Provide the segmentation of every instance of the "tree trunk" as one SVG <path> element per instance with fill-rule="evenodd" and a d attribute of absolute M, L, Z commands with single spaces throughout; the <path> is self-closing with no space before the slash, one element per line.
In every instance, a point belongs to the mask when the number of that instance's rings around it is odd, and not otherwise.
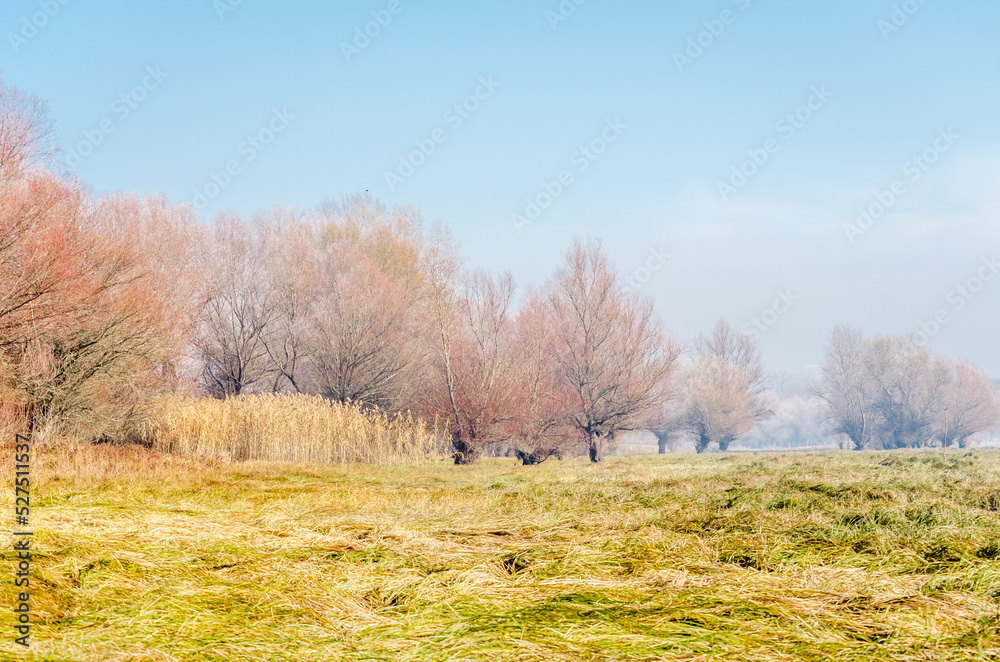
<path fill-rule="evenodd" d="M 701 433 L 696 443 L 696 452 L 700 454 L 705 452 L 708 448 L 711 442 L 711 441 L 707 434 Z"/>
<path fill-rule="evenodd" d="M 456 465 L 472 465 L 481 456 L 481 451 L 472 442 L 464 441 L 460 439 L 453 439 L 453 446 L 457 452 L 453 456 Z"/>
<path fill-rule="evenodd" d="M 723 438 L 725 439 L 721 439 L 719 443 L 720 451 L 727 452 L 733 440 L 728 438 Z"/>
<path fill-rule="evenodd" d="M 605 444 L 605 437 L 597 433 L 591 433 L 590 438 L 590 443 L 589 452 L 591 462 L 596 463 L 604 462 Z"/>
<path fill-rule="evenodd" d="M 514 453 L 522 462 L 524 466 L 531 466 L 540 464 L 554 454 L 550 451 L 543 451 L 537 450 L 529 453 L 515 449 Z"/>
<path fill-rule="evenodd" d="M 667 454 L 668 446 L 669 436 L 656 434 L 657 439 L 659 454 Z"/>

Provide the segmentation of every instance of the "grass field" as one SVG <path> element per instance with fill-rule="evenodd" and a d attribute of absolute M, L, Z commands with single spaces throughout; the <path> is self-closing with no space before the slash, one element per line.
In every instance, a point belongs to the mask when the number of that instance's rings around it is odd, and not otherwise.
<path fill-rule="evenodd" d="M 149 454 L 137 459 L 122 450 L 80 450 L 40 464 L 34 511 L 40 583 L 35 585 L 36 643 L 27 655 L 12 643 L 11 617 L 13 562 L 8 544 L 3 559 L 3 635 L 0 658 L 42 660 L 268 660 L 1000 660 L 1000 453 L 989 451 L 724 455 L 613 458 L 599 467 L 575 459 L 525 468 L 510 460 L 487 460 L 472 468 L 440 463 L 412 466 L 212 465 Z"/>

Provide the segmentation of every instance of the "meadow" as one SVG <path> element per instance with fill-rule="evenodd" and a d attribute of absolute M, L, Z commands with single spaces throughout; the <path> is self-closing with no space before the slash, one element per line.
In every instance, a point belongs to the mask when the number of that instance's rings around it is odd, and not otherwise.
<path fill-rule="evenodd" d="M 488 459 L 463 468 L 442 460 L 380 466 L 229 462 L 179 457 L 150 450 L 79 445 L 40 455 L 34 504 L 38 577 L 34 590 L 37 641 L 27 654 L 15 647 L 10 626 L 0 644 L 0 658 L 48 661 L 548 660 L 1000 660 L 1000 453 L 994 451 L 767 453 L 613 457 L 600 466 L 576 458 L 523 468 L 512 459 Z M 0 605 L 8 624 L 13 590 L 7 586 Z M 12 577 L 14 561 L 7 545 L 1 573 Z"/>

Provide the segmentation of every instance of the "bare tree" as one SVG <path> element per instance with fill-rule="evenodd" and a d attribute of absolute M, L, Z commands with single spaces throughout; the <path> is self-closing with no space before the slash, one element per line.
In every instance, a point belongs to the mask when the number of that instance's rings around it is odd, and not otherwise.
<path fill-rule="evenodd" d="M 6 85 L 0 77 L 0 352 L 19 354 L 43 332 L 53 330 L 66 309 L 67 297 L 62 293 L 72 289 L 71 280 L 80 275 L 77 269 L 84 196 L 77 186 L 44 168 L 53 152 L 51 138 L 52 125 L 43 101 Z"/>
<path fill-rule="evenodd" d="M 21 177 L 40 166 L 48 165 L 56 151 L 52 140 L 53 128 L 46 103 L 39 98 L 7 85 L 0 75 L 0 181 L 11 181 Z"/>
<path fill-rule="evenodd" d="M 943 404 L 944 389 L 948 379 L 948 368 L 945 362 L 907 336 L 880 336 L 870 341 L 864 355 L 869 374 L 877 389 L 878 418 L 879 424 L 876 431 L 879 447 L 884 448 L 917 448 L 929 445 L 935 434 L 935 424 L 939 419 Z"/>
<path fill-rule="evenodd" d="M 64 309 L 56 327 L 39 335 L 30 347 L 31 361 L 21 376 L 22 388 L 27 394 L 36 419 L 51 427 L 75 426 L 80 433 L 121 440 L 142 415 L 150 394 L 175 386 L 176 368 L 193 316 L 190 310 L 192 289 L 196 283 L 188 257 L 193 229 L 190 219 L 160 199 L 140 199 L 134 196 L 113 196 L 87 208 L 80 222 L 81 231 L 75 245 L 76 273 L 61 286 Z"/>
<path fill-rule="evenodd" d="M 599 242 L 584 243 L 576 239 L 568 252 L 565 265 L 548 284 L 546 292 L 559 341 L 558 359 L 562 376 L 574 396 L 569 418 L 573 426 L 588 439 L 591 461 L 603 462 L 606 444 L 620 431 L 644 428 L 664 403 L 668 392 L 667 383 L 680 350 L 666 335 L 649 299 L 642 299 L 626 293 L 618 284 L 615 270 L 606 257 Z"/>
<path fill-rule="evenodd" d="M 748 406 L 756 424 L 774 414 L 765 395 L 768 385 L 768 378 L 757 342 L 751 336 L 735 332 L 725 320 L 720 320 L 714 329 L 711 337 L 698 341 L 700 355 L 722 359 L 739 369 L 744 379 Z"/>
<path fill-rule="evenodd" d="M 346 196 L 339 201 L 326 200 L 320 205 L 317 232 L 321 247 L 328 247 L 335 244 L 349 245 L 365 253 L 386 276 L 401 286 L 408 301 L 417 298 L 426 281 L 425 246 L 421 217 L 418 211 L 412 207 L 396 207 L 389 209 L 368 194 Z"/>
<path fill-rule="evenodd" d="M 680 400 L 672 399 L 658 413 L 652 421 L 650 430 L 657 439 L 658 450 L 659 454 L 665 454 L 669 451 L 674 451 L 679 445 L 687 429 L 686 427 L 683 407 L 684 403 Z"/>
<path fill-rule="evenodd" d="M 849 436 L 857 450 L 867 449 L 919 448 L 943 443 L 946 423 L 950 426 L 948 437 L 961 445 L 971 436 L 991 427 L 997 419 L 997 405 L 990 381 L 977 368 L 961 362 L 951 365 L 919 344 L 910 336 L 886 335 L 867 340 L 857 331 L 838 328 L 832 337 L 824 370 L 824 378 L 818 392 L 825 402 L 827 419 L 833 423 L 834 431 Z"/>
<path fill-rule="evenodd" d="M 511 392 L 515 394 L 509 425 L 510 447 L 524 465 L 536 465 L 554 456 L 561 458 L 584 439 L 577 428 L 568 422 L 574 400 L 574 394 L 560 374 L 560 366 L 554 359 L 558 353 L 559 341 L 545 298 L 533 293 L 526 299 L 517 316 L 513 349 Z"/>
<path fill-rule="evenodd" d="M 328 248 L 324 260 L 321 291 L 312 306 L 306 352 L 315 388 L 325 397 L 342 402 L 357 402 L 384 408 L 393 408 L 399 403 L 403 386 L 401 382 L 412 357 L 408 335 L 405 300 L 401 287 L 389 279 L 369 257 L 350 246 L 335 245 Z"/>
<path fill-rule="evenodd" d="M 261 335 L 261 343 L 273 371 L 272 392 L 279 392 L 289 387 L 296 392 L 305 392 L 303 372 L 307 359 L 311 315 L 321 295 L 323 279 L 323 261 L 312 224 L 300 219 L 294 211 L 275 208 L 267 215 L 256 218 L 263 243 L 267 248 L 261 266 L 266 275 L 266 287 L 275 307 L 270 322 Z"/>
<path fill-rule="evenodd" d="M 937 423 L 938 430 L 936 435 L 944 445 L 946 439 L 948 445 L 955 443 L 960 448 L 966 448 L 970 439 L 978 434 L 994 428 L 1000 420 L 1000 404 L 997 400 L 997 395 L 989 379 L 981 369 L 963 361 L 959 361 L 951 366 L 949 378 L 944 394 L 944 404 L 943 419 Z"/>
<path fill-rule="evenodd" d="M 432 413 L 446 421 L 455 451 L 455 464 L 472 464 L 489 448 L 509 439 L 515 410 L 518 405 L 514 379 L 514 318 L 513 303 L 515 288 L 513 280 L 508 274 L 494 279 L 481 271 L 466 277 L 455 292 L 439 293 L 434 316 L 436 323 L 434 330 L 438 340 L 435 350 L 435 383 L 429 392 Z"/>
<path fill-rule="evenodd" d="M 463 429 L 464 421 L 459 404 L 459 369 L 457 357 L 464 333 L 458 293 L 461 263 L 457 247 L 448 231 L 438 224 L 433 229 L 425 259 L 427 279 L 421 308 L 422 324 L 430 350 L 427 360 L 421 408 L 429 417 L 445 421 L 450 438 L 456 450 L 455 464 L 468 464 L 474 462 L 481 450 L 475 447 L 468 431 Z"/>
<path fill-rule="evenodd" d="M 686 427 L 695 440 L 697 452 L 704 452 L 713 443 L 718 443 L 721 450 L 728 450 L 731 443 L 751 430 L 761 421 L 773 414 L 766 396 L 767 376 L 756 341 L 748 335 L 736 333 L 726 321 L 720 320 L 716 325 L 711 336 L 700 338 L 696 344 L 698 355 L 689 380 L 685 416 Z"/>
<path fill-rule="evenodd" d="M 816 393 L 826 404 L 826 416 L 834 432 L 849 437 L 856 451 L 868 448 L 874 444 L 880 423 L 878 386 L 872 376 L 867 363 L 868 343 L 860 332 L 846 327 L 836 327 L 831 335 L 822 372 L 822 378 Z"/>
<path fill-rule="evenodd" d="M 79 254 L 83 241 L 81 224 L 83 201 L 82 195 L 48 173 L 33 173 L 25 177 L 0 182 L 0 349 L 16 352 L 44 331 L 56 328 L 69 303 L 65 292 L 73 289 L 72 281 L 83 276 L 79 270 Z"/>
<path fill-rule="evenodd" d="M 320 250 L 337 252 L 354 251 L 363 255 L 375 269 L 367 268 L 369 272 L 379 272 L 381 281 L 388 285 L 388 298 L 394 301 L 403 322 L 392 349 L 398 357 L 405 357 L 402 374 L 392 380 L 391 406 L 399 411 L 420 407 L 423 394 L 421 390 L 428 381 L 428 348 L 435 344 L 433 336 L 428 335 L 427 313 L 429 306 L 424 299 L 432 293 L 434 286 L 429 280 L 428 272 L 434 259 L 432 247 L 428 247 L 420 214 L 414 207 L 387 207 L 367 194 L 346 196 L 339 201 L 327 200 L 320 205 L 314 227 Z"/>
<path fill-rule="evenodd" d="M 650 418 L 650 430 L 657 439 L 658 450 L 659 454 L 665 454 L 678 448 L 688 432 L 686 421 L 686 389 L 694 366 L 682 354 L 668 381 L 663 406 Z"/>
<path fill-rule="evenodd" d="M 91 203 L 73 183 L 48 170 L 54 150 L 49 140 L 51 127 L 42 102 L 0 83 L 0 363 L 5 393 L 12 393 L 30 431 L 75 426 L 82 434 L 119 436 L 135 419 L 149 392 L 170 383 L 175 377 L 179 354 L 190 319 L 189 265 L 184 257 L 190 248 L 190 221 L 160 199 L 114 196 Z"/>
<path fill-rule="evenodd" d="M 266 275 L 262 268 L 264 253 L 257 233 L 245 220 L 237 216 L 221 216 L 215 222 L 213 239 L 205 257 L 209 286 L 196 336 L 196 346 L 203 368 L 202 379 L 207 390 L 216 397 L 229 397 L 260 388 L 274 372 L 268 357 L 264 341 L 275 310 L 275 302 L 268 289 Z"/>
<path fill-rule="evenodd" d="M 687 431 L 694 438 L 696 451 L 701 454 L 714 443 L 718 444 L 721 450 L 727 450 L 731 442 L 752 429 L 755 422 L 747 387 L 746 377 L 740 368 L 722 357 L 710 354 L 697 357 L 690 374 L 685 400 L 684 422 Z"/>

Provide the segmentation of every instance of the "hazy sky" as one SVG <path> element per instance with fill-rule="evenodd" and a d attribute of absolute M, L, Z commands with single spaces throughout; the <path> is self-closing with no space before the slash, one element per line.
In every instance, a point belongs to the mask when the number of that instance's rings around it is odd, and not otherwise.
<path fill-rule="evenodd" d="M 206 220 L 223 208 L 250 213 L 277 203 L 312 208 L 323 198 L 367 190 L 389 204 L 413 204 L 453 229 L 471 265 L 510 270 L 522 283 L 540 282 L 557 266 L 572 235 L 600 236 L 627 278 L 655 299 L 669 327 L 686 339 L 708 330 L 719 316 L 756 331 L 770 367 L 790 371 L 820 362 L 829 331 L 840 322 L 874 333 L 924 329 L 933 348 L 980 362 L 993 376 L 1000 373 L 1000 4 L 993 0 L 718 0 L 688 3 L 584 0 L 521 2 L 178 0 L 7 0 L 1 12 L 0 68 L 8 82 L 48 99 L 71 169 L 96 190 L 164 191 L 173 201 L 198 203 Z"/>

